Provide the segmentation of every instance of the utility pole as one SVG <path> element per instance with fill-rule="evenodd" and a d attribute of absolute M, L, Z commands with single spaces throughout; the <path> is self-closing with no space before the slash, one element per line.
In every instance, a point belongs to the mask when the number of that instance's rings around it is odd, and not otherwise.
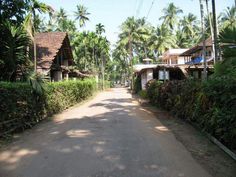
<path fill-rule="evenodd" d="M 216 15 L 215 0 L 212 0 L 212 6 L 213 20 L 213 26 L 214 38 L 214 42 L 213 40 L 214 44 L 214 49 L 215 55 L 214 53 L 215 59 L 216 62 L 218 59 L 218 49 L 217 36 L 218 32 L 217 31 L 217 26 Z M 235 1 L 236 3 L 236 0 Z"/>
<path fill-rule="evenodd" d="M 211 37 L 212 41 L 212 47 L 213 57 L 214 65 L 216 61 L 215 48 L 214 35 L 213 28 L 211 15 L 209 11 L 209 6 L 208 1 L 210 0 L 206 0 L 206 8 L 209 22 L 210 26 Z"/>
<path fill-rule="evenodd" d="M 104 84 L 104 55 L 102 55 L 102 90 L 104 90 L 105 89 Z"/>
<path fill-rule="evenodd" d="M 204 9 L 203 5 L 202 0 L 199 0 L 200 5 L 201 19 L 202 36 L 203 44 L 203 57 L 204 63 L 203 61 L 204 65 L 203 74 L 203 79 L 206 80 L 207 78 L 207 68 L 206 64 L 207 66 L 206 57 L 206 49 L 205 36 L 205 32 L 204 17 Z"/>

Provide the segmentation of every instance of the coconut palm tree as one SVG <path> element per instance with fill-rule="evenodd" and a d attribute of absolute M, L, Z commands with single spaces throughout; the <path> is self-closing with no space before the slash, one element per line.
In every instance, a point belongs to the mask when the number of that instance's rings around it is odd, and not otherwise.
<path fill-rule="evenodd" d="M 68 17 L 66 12 L 63 8 L 59 8 L 61 9 L 57 12 L 56 12 L 55 16 L 57 24 L 58 24 L 58 29 L 56 29 L 60 31 L 64 31 L 66 30 L 67 22 L 67 17 Z"/>
<path fill-rule="evenodd" d="M 96 25 L 96 33 L 100 35 L 103 33 L 105 33 L 105 26 L 100 23 Z"/>
<path fill-rule="evenodd" d="M 161 24 L 163 25 L 157 27 L 155 31 L 152 35 L 150 41 L 151 41 L 151 45 L 153 49 L 157 49 L 159 54 L 161 54 L 167 50 L 173 47 L 177 47 L 176 44 L 176 39 L 172 34 L 169 28 L 164 24 Z"/>
<path fill-rule="evenodd" d="M 193 38 L 195 37 L 197 32 L 199 29 L 198 25 L 197 16 L 191 13 L 189 13 L 186 17 L 185 15 L 181 21 L 182 29 L 183 31 L 188 37 Z"/>
<path fill-rule="evenodd" d="M 35 19 L 36 21 L 36 14 L 37 12 L 42 13 L 52 13 L 53 11 L 53 9 L 49 6 L 48 5 L 37 0 L 30 0 L 29 3 L 29 12 L 27 16 L 26 17 L 24 24 L 27 31 L 33 42 L 34 46 L 34 69 L 36 73 L 37 71 L 37 66 L 36 47 L 36 43 L 34 39 L 34 36 L 37 31 L 36 26 Z"/>
<path fill-rule="evenodd" d="M 228 7 L 227 8 L 223 13 L 221 13 L 222 18 L 221 19 L 223 23 L 224 28 L 225 27 L 229 26 L 236 25 L 236 10 L 235 6 L 230 7 L 232 8 Z"/>
<path fill-rule="evenodd" d="M 88 16 L 91 14 L 88 12 L 87 13 L 87 8 L 85 6 L 81 5 L 77 5 L 77 7 L 76 5 L 77 11 L 74 12 L 75 16 L 75 20 L 79 20 L 79 23 L 80 27 L 84 27 L 87 21 L 89 21 L 89 20 Z"/>
<path fill-rule="evenodd" d="M 174 3 L 170 3 L 167 8 L 164 8 L 163 10 L 164 16 L 163 16 L 158 19 L 163 20 L 163 23 L 167 24 L 169 28 L 173 30 L 176 24 L 178 24 L 178 15 L 184 12 L 179 8 L 174 5 Z"/>
<path fill-rule="evenodd" d="M 203 77 L 205 79 L 207 79 L 207 75 L 206 66 L 207 62 L 206 64 L 206 52 L 205 37 L 205 32 L 204 17 L 204 9 L 202 0 L 199 0 L 200 7 L 201 21 L 201 26 L 202 32 L 201 30 L 202 35 L 201 33 L 203 44 L 203 53 L 204 65 L 204 69 L 203 74 L 204 72 Z"/>

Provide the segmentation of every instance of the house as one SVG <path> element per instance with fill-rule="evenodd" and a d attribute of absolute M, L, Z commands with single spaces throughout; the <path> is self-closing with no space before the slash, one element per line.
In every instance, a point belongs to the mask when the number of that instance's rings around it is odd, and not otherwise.
<path fill-rule="evenodd" d="M 65 32 L 48 32 L 44 33 L 37 33 L 35 36 L 36 46 L 37 66 L 37 72 L 46 76 L 52 81 L 60 81 L 64 79 L 68 80 L 69 76 L 69 68 L 73 63 L 73 57 L 69 39 L 67 33 Z"/>
<path fill-rule="evenodd" d="M 162 81 L 169 80 L 181 80 L 187 77 L 185 75 L 183 72 L 179 67 L 174 65 L 158 64 L 137 64 L 139 65 L 134 65 L 134 69 L 135 77 L 139 77 L 141 81 L 141 86 L 142 90 L 144 90 L 146 89 L 146 85 L 150 80 L 154 79 Z"/>
<path fill-rule="evenodd" d="M 188 65 L 199 65 L 203 64 L 204 60 L 203 59 L 203 42 L 200 42 L 200 43 L 193 47 L 187 50 L 179 56 L 184 58 L 184 63 Z M 205 42 L 206 50 L 206 59 L 208 64 L 213 64 L 214 56 L 212 42 L 212 40 L 210 36 Z"/>
<path fill-rule="evenodd" d="M 180 55 L 188 50 L 189 49 L 170 49 L 165 52 L 163 54 L 161 59 L 163 64 L 173 65 L 174 64 L 185 64 L 184 58 L 185 57 L 181 56 Z"/>
<path fill-rule="evenodd" d="M 204 68 L 203 63 L 204 63 L 203 52 L 203 42 L 200 42 L 200 43 L 184 52 L 180 55 L 180 56 L 184 58 L 184 61 L 186 66 L 185 70 L 187 71 L 189 75 L 193 77 L 193 78 L 200 79 L 203 77 L 203 72 Z M 205 43 L 206 49 L 206 54 L 207 70 L 207 74 L 209 75 L 213 73 L 213 67 L 214 57 L 212 41 L 211 37 L 207 39 L 206 39 Z"/>
<path fill-rule="evenodd" d="M 146 83 L 154 78 L 153 76 L 154 70 L 157 66 L 156 64 L 137 64 L 139 65 L 134 65 L 134 72 L 136 76 L 136 77 L 140 77 L 141 79 L 141 86 L 142 90 L 145 90 L 146 88 Z"/>

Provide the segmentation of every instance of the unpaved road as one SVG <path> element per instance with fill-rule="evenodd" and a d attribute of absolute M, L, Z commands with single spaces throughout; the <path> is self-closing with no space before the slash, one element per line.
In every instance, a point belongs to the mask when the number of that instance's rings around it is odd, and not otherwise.
<path fill-rule="evenodd" d="M 174 136 L 170 131 L 157 120 L 153 114 L 139 106 L 137 102 L 133 99 L 126 89 L 117 88 L 106 92 L 101 93 L 92 100 L 80 106 L 74 107 L 56 116 L 53 121 L 45 122 L 33 129 L 22 134 L 15 142 L 10 144 L 0 152 L 0 176 L 3 177 L 103 177 L 211 177 L 193 158 L 186 149 Z"/>

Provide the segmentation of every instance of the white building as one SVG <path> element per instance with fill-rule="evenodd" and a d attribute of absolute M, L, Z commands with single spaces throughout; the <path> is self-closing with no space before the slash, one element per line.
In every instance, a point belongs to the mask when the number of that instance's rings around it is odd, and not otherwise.
<path fill-rule="evenodd" d="M 136 73 L 140 73 L 141 75 L 141 84 L 142 90 L 145 90 L 146 88 L 146 83 L 151 80 L 153 79 L 153 71 L 157 66 L 157 64 L 137 64 L 139 65 L 134 65 L 134 72 Z"/>
<path fill-rule="evenodd" d="M 162 63 L 170 65 L 177 64 L 185 64 L 184 58 L 185 57 L 181 56 L 180 55 L 188 50 L 189 49 L 171 49 L 167 50 L 167 51 L 163 53 L 162 58 Z"/>

